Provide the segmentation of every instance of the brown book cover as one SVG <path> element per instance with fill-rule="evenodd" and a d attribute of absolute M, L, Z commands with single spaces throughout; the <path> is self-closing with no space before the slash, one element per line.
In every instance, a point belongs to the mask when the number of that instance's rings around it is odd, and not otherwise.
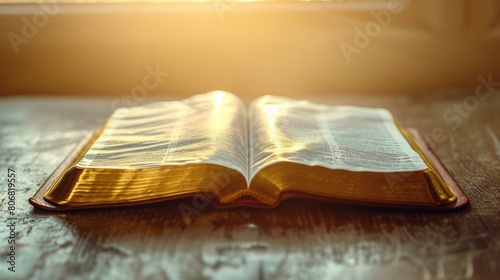
<path fill-rule="evenodd" d="M 250 196 L 245 196 L 237 199 L 229 203 L 223 203 L 216 199 L 213 199 L 209 202 L 216 208 L 250 207 L 265 208 L 272 208 L 278 206 L 281 201 L 292 198 L 298 198 L 330 201 L 333 203 L 343 203 L 368 206 L 374 206 L 401 209 L 410 209 L 432 211 L 444 211 L 463 208 L 468 205 L 469 201 L 449 172 L 444 166 L 424 140 L 416 129 L 410 128 L 406 128 L 415 142 L 420 146 L 421 150 L 432 164 L 441 177 L 454 193 L 457 198 L 453 202 L 446 204 L 431 206 L 423 206 L 392 203 L 384 203 L 366 202 L 354 200 L 331 198 L 316 195 L 306 194 L 299 192 L 286 192 L 282 193 L 277 203 L 271 205 L 267 205 Z M 121 207 L 165 201 L 194 196 L 196 194 L 178 195 L 158 198 L 145 201 L 129 203 L 122 203 L 114 205 L 68 206 L 54 204 L 44 199 L 44 196 L 53 184 L 75 161 L 85 147 L 92 136 L 90 135 L 78 144 L 73 151 L 59 166 L 50 176 L 35 194 L 28 200 L 34 207 L 46 210 L 62 210 L 92 208 Z"/>

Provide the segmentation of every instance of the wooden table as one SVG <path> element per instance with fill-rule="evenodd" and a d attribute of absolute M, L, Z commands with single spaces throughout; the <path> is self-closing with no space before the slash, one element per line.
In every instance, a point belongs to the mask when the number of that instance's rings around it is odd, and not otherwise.
<path fill-rule="evenodd" d="M 470 198 L 471 205 L 462 211 L 447 213 L 433 213 L 380 209 L 312 201 L 290 200 L 273 210 L 238 209 L 221 211 L 208 208 L 185 220 L 177 207 L 182 203 L 193 203 L 185 200 L 131 208 L 56 213 L 37 210 L 27 203 L 30 197 L 83 136 L 95 129 L 110 114 L 114 99 L 94 98 L 37 98 L 4 97 L 0 99 L 0 165 L 2 226 L 0 226 L 1 279 L 199 279 L 203 278 L 242 279 L 404 279 L 492 279 L 500 274 L 500 97 L 498 91 L 480 100 L 473 92 L 442 91 L 427 94 L 307 96 L 312 100 L 323 103 L 380 106 L 388 108 L 406 125 L 418 128 Z M 8 271 L 7 255 L 10 251 L 9 246 L 7 182 L 9 168 L 16 172 L 15 214 L 15 272 Z"/>

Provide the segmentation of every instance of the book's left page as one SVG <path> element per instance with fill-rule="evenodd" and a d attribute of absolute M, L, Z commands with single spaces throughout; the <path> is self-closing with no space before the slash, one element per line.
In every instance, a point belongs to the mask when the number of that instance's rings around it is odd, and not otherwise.
<path fill-rule="evenodd" d="M 97 206 L 113 204 L 154 201 L 172 197 L 203 192 L 213 193 L 220 198 L 245 189 L 248 175 L 247 119 L 245 105 L 240 99 L 229 93 L 218 91 L 191 97 L 183 101 L 159 102 L 137 107 L 119 109 L 114 112 L 102 131 L 65 173 L 58 179 L 43 198 L 58 205 L 79 206 Z"/>

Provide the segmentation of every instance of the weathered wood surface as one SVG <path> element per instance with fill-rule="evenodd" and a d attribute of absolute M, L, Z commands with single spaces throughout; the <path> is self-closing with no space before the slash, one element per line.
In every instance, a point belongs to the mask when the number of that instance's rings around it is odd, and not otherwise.
<path fill-rule="evenodd" d="M 387 107 L 405 124 L 418 128 L 470 198 L 471 204 L 466 210 L 449 213 L 432 213 L 378 209 L 311 201 L 290 200 L 273 210 L 237 209 L 223 211 L 206 208 L 185 220 L 178 209 L 180 203 L 193 204 L 187 200 L 130 208 L 56 213 L 35 210 L 27 201 L 79 140 L 94 129 L 108 116 L 114 103 L 112 99 L 60 98 L 27 98 L 5 97 L 0 100 L 0 173 L 2 225 L 0 229 L 0 279 L 199 279 L 204 278 L 247 279 L 494 279 L 500 274 L 500 94 L 496 93 L 474 103 L 472 92 L 459 94 L 445 91 L 427 95 L 376 95 L 363 96 L 349 95 L 309 96 L 314 101 L 333 104 L 349 104 Z M 8 167 L 16 171 L 16 272 L 8 271 L 7 254 L 9 250 L 7 220 L 7 179 Z M 466 109 L 457 128 L 452 127 L 459 122 L 442 117 L 445 112 L 464 104 Z M 431 134 L 436 128 L 444 131 L 444 136 L 437 138 Z"/>

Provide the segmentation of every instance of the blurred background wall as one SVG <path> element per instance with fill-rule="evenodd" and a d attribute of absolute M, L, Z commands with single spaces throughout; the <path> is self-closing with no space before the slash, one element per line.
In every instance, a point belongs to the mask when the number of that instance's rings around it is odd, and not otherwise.
<path fill-rule="evenodd" d="M 429 92 L 444 88 L 473 88 L 479 83 L 478 77 L 491 75 L 491 80 L 500 82 L 500 0 L 432 0 L 392 1 L 378 0 L 306 2 L 294 1 L 250 2 L 213 1 L 201 3 L 130 3 L 73 4 L 68 1 L 48 1 L 44 4 L 19 4 L 4 0 L 0 7 L 0 95 L 96 95 L 145 94 L 152 96 L 169 94 L 188 95 L 221 89 L 248 96 L 271 94 L 287 95 L 328 94 L 338 92 L 393 92 L 410 91 Z"/>

